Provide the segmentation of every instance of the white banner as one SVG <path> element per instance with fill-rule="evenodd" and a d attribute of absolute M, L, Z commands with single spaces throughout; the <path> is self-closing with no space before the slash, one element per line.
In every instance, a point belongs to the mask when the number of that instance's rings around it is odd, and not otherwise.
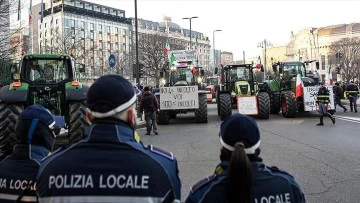
<path fill-rule="evenodd" d="M 198 94 L 198 86 L 177 86 L 173 87 L 164 87 L 160 88 L 160 108 L 161 110 L 182 109 L 198 109 L 199 107 Z"/>
<path fill-rule="evenodd" d="M 238 112 L 245 115 L 258 115 L 258 109 L 257 100 L 256 96 L 247 96 L 245 97 L 237 97 L 237 102 Z"/>
<path fill-rule="evenodd" d="M 177 50 L 173 51 L 169 51 L 168 54 L 168 58 L 170 62 L 172 54 L 175 56 L 177 62 L 178 62 L 195 61 L 196 59 L 196 55 L 195 57 L 196 51 L 197 50 Z"/>
<path fill-rule="evenodd" d="M 317 111 L 318 109 L 318 105 L 316 102 L 316 98 L 319 90 L 319 86 L 313 86 L 309 87 L 304 87 L 304 111 Z M 333 87 L 331 86 L 327 86 L 325 87 L 329 90 L 330 96 L 330 104 L 329 109 L 333 109 L 335 108 L 334 104 L 334 100 Z"/>

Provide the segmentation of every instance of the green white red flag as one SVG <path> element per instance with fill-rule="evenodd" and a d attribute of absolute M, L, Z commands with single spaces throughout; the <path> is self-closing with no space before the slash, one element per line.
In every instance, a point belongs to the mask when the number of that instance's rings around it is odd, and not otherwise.
<path fill-rule="evenodd" d="M 197 37 L 194 45 L 194 49 L 197 50 L 199 46 L 198 40 Z"/>
<path fill-rule="evenodd" d="M 301 96 L 303 96 L 303 82 L 301 78 L 301 71 L 299 68 L 297 72 L 296 84 L 295 99 L 296 99 Z"/>
<path fill-rule="evenodd" d="M 30 0 L 29 11 L 29 23 L 31 23 L 32 19 L 32 0 Z"/>
<path fill-rule="evenodd" d="M 328 72 L 329 84 L 332 85 L 333 85 L 332 71 L 331 64 L 330 64 L 328 68 Z"/>
<path fill-rule="evenodd" d="M 164 50 L 164 51 L 166 55 L 169 50 L 170 52 L 170 43 L 168 39 L 166 42 L 166 44 Z"/>

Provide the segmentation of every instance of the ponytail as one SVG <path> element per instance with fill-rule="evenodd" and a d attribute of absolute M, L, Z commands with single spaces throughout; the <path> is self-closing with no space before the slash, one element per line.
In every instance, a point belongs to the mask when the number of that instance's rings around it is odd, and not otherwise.
<path fill-rule="evenodd" d="M 252 174 L 252 166 L 250 161 L 245 151 L 245 145 L 241 142 L 237 142 L 235 145 L 235 149 L 232 153 L 229 162 L 229 170 L 228 168 L 230 182 L 229 187 L 229 202 L 240 202 L 249 203 L 250 201 L 251 192 Z"/>

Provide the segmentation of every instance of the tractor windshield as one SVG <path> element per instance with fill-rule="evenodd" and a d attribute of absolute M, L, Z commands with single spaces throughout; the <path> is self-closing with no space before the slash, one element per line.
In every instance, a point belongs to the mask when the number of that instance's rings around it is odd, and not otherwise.
<path fill-rule="evenodd" d="M 227 79 L 225 79 L 229 82 L 244 81 L 249 81 L 251 79 L 250 76 L 250 71 L 245 67 L 237 67 L 235 68 L 231 68 L 226 71 L 226 75 Z"/>
<path fill-rule="evenodd" d="M 31 81 L 38 84 L 51 83 L 55 84 L 60 82 L 69 78 L 69 74 L 68 70 L 72 70 L 68 67 L 72 65 L 71 64 L 70 60 L 66 60 L 58 58 L 54 59 L 48 59 L 33 58 L 22 61 L 26 63 L 21 66 L 25 69 L 24 74 L 24 79 Z"/>
<path fill-rule="evenodd" d="M 283 68 L 284 72 L 288 72 L 290 75 L 295 76 L 297 75 L 297 70 L 300 70 L 303 77 L 307 76 L 306 75 L 306 71 L 304 65 L 301 63 L 284 63 L 284 67 Z"/>
<path fill-rule="evenodd" d="M 207 84 L 210 85 L 218 85 L 218 78 L 216 77 L 210 77 L 212 78 L 207 78 L 206 81 Z"/>
<path fill-rule="evenodd" d="M 175 72 L 174 70 L 172 73 L 172 81 L 174 85 L 189 85 L 193 83 L 194 79 L 194 78 L 193 74 L 191 70 L 187 68 L 177 68 Z"/>

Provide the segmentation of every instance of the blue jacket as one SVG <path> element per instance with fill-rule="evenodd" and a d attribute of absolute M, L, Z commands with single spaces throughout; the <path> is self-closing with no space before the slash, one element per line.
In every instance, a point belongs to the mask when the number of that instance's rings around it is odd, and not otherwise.
<path fill-rule="evenodd" d="M 287 173 L 279 170 L 280 169 L 265 166 L 262 162 L 252 162 L 253 174 L 251 199 L 252 199 L 254 203 L 269 202 L 291 202 L 295 203 L 300 202 L 305 202 L 305 198 L 299 186 L 293 177 Z M 218 203 L 223 202 L 228 202 L 227 195 L 227 190 L 229 182 L 227 172 L 228 162 L 222 162 L 216 169 L 214 174 L 201 181 L 192 187 L 191 191 L 186 201 L 187 203 L 198 202 L 214 202 Z"/>
<path fill-rule="evenodd" d="M 111 124 L 103 122 L 95 124 L 85 129 L 84 135 L 85 139 L 70 147 L 47 158 L 39 170 L 38 181 L 36 186 L 40 202 L 115 202 L 172 202 L 180 199 L 181 184 L 178 175 L 178 171 L 177 162 L 173 154 L 152 146 L 146 147 L 140 143 L 136 132 L 128 125 L 122 122 L 118 122 Z"/>
<path fill-rule="evenodd" d="M 34 186 L 33 185 L 36 180 L 37 173 L 40 167 L 41 160 L 49 154 L 49 151 L 43 147 L 32 145 L 15 145 L 12 155 L 8 156 L 4 160 L 0 162 L 0 202 L 4 203 L 9 202 L 14 202 L 24 190 L 28 188 L 29 185 L 30 189 L 24 195 L 22 199 L 25 202 L 36 202 L 37 200 Z"/>

